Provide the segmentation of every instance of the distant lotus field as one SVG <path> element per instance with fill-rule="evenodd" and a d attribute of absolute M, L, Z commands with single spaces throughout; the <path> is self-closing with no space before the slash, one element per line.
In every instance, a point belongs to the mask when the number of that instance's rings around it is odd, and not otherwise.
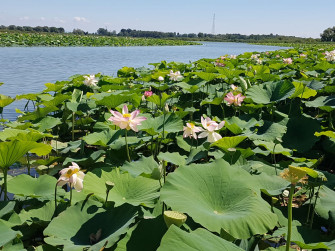
<path fill-rule="evenodd" d="M 41 93 L 30 93 L 14 97 L 0 96 L 0 112 L 17 99 L 27 101 L 24 109 L 16 109 L 18 116 L 16 121 L 10 121 L 3 116 L 1 122 L 3 129 L 0 133 L 1 200 L 0 205 L 0 246 L 5 250 L 181 250 L 335 250 L 335 48 L 305 48 L 236 55 L 225 55 L 215 59 L 203 59 L 190 63 L 166 62 L 152 63 L 148 67 L 136 68 L 124 67 L 117 72 L 117 76 L 107 76 L 99 73 L 73 76 L 68 80 L 45 84 L 46 88 Z M 25 172 L 18 175 L 12 174 L 18 170 Z"/>
<path fill-rule="evenodd" d="M 63 46 L 91 46 L 95 47 L 110 46 L 116 46 L 114 47 L 123 46 L 166 46 L 189 45 L 199 45 L 199 43 L 192 42 L 188 41 L 163 39 L 145 38 L 114 37 L 89 35 L 91 36 L 67 34 L 54 34 L 32 33 L 16 33 L 0 32 L 0 47 L 15 47 L 20 46 L 24 47 L 35 46 L 50 46 L 54 47 Z"/>

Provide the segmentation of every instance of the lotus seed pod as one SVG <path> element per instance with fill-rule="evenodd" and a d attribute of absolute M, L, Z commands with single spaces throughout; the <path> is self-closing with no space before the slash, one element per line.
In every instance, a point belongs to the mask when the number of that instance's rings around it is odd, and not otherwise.
<path fill-rule="evenodd" d="M 114 183 L 110 181 L 107 181 L 105 182 L 106 188 L 108 191 L 112 189 L 115 185 Z"/>
<path fill-rule="evenodd" d="M 279 199 L 275 197 L 272 197 L 272 205 L 276 204 L 277 203 Z"/>
<path fill-rule="evenodd" d="M 164 220 L 168 228 L 169 228 L 172 224 L 178 226 L 176 227 L 181 227 L 186 221 L 187 220 L 187 216 L 185 214 L 177 212 L 178 211 L 164 211 Z"/>

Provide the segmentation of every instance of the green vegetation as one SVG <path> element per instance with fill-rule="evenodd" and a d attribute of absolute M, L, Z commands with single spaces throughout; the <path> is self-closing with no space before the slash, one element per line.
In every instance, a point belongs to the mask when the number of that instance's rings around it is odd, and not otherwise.
<path fill-rule="evenodd" d="M 86 36 L 82 35 L 45 33 L 16 33 L 0 32 L 0 47 L 23 46 L 97 46 L 95 47 L 102 46 L 160 46 L 195 45 L 199 45 L 199 43 L 191 42 L 187 41 L 173 40 L 162 39 L 142 38 L 115 37 L 99 36 L 94 35 Z"/>
<path fill-rule="evenodd" d="M 322 250 L 335 249 L 335 158 L 335 49 L 330 47 L 326 49 L 312 48 L 291 49 L 270 52 L 225 56 L 215 59 L 202 59 L 192 63 L 162 62 L 136 69 L 127 67 L 120 69 L 115 77 L 102 75 L 76 75 L 65 81 L 45 84 L 46 88 L 42 92 L 19 95 L 15 100 L 27 100 L 26 111 L 16 110 L 20 115 L 16 121 L 1 120 L 4 130 L 0 132 L 1 195 L 5 200 L 0 202 L 0 246 L 5 250 L 34 250 L 114 250 L 281 250 L 293 248 Z M 10 172 L 15 162 L 28 170 L 35 169 L 40 177 L 23 174 L 13 177 Z M 1 113 L 14 99 L 3 95 L 0 100 Z M 6 197 L 7 192 L 14 195 L 12 199 Z"/>
<path fill-rule="evenodd" d="M 320 35 L 321 37 L 321 41 L 326 42 L 335 42 L 335 25 L 334 27 L 325 29 Z"/>

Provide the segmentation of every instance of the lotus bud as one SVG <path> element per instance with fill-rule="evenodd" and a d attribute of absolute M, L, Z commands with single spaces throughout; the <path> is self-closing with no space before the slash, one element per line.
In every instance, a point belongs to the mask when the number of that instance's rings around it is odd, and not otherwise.
<path fill-rule="evenodd" d="M 164 78 L 161 76 L 159 76 L 158 79 L 160 81 L 164 81 Z"/>
<path fill-rule="evenodd" d="M 181 227 L 186 221 L 187 220 L 187 216 L 185 214 L 177 212 L 178 211 L 164 211 L 164 220 L 168 228 L 172 225 L 172 224 L 178 226 L 176 227 Z"/>
<path fill-rule="evenodd" d="M 164 108 L 166 112 L 169 112 L 169 107 L 167 103 L 166 102 L 165 108 Z"/>

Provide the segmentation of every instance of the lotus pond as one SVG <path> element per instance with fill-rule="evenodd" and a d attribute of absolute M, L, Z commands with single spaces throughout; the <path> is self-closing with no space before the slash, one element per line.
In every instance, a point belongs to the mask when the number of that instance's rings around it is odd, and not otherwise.
<path fill-rule="evenodd" d="M 293 250 L 298 249 L 335 250 L 335 134 L 334 130 L 335 86 L 335 49 L 302 48 L 260 53 L 247 53 L 237 56 L 223 56 L 216 59 L 202 59 L 189 64 L 165 61 L 137 69 L 126 67 L 119 70 L 116 77 L 101 75 L 74 75 L 67 81 L 48 83 L 43 92 L 20 95 L 13 98 L 1 94 L 0 101 L 1 112 L 14 100 L 27 100 L 25 110 L 16 110 L 19 116 L 16 121 L 10 121 L 3 117 L 1 121 L 3 129 L 0 133 L 1 196 L 0 207 L 0 246 L 4 250 L 229 250 Z M 14 164 L 27 170 L 27 174 L 11 175 Z M 33 169 L 39 175 L 30 175 Z"/>

